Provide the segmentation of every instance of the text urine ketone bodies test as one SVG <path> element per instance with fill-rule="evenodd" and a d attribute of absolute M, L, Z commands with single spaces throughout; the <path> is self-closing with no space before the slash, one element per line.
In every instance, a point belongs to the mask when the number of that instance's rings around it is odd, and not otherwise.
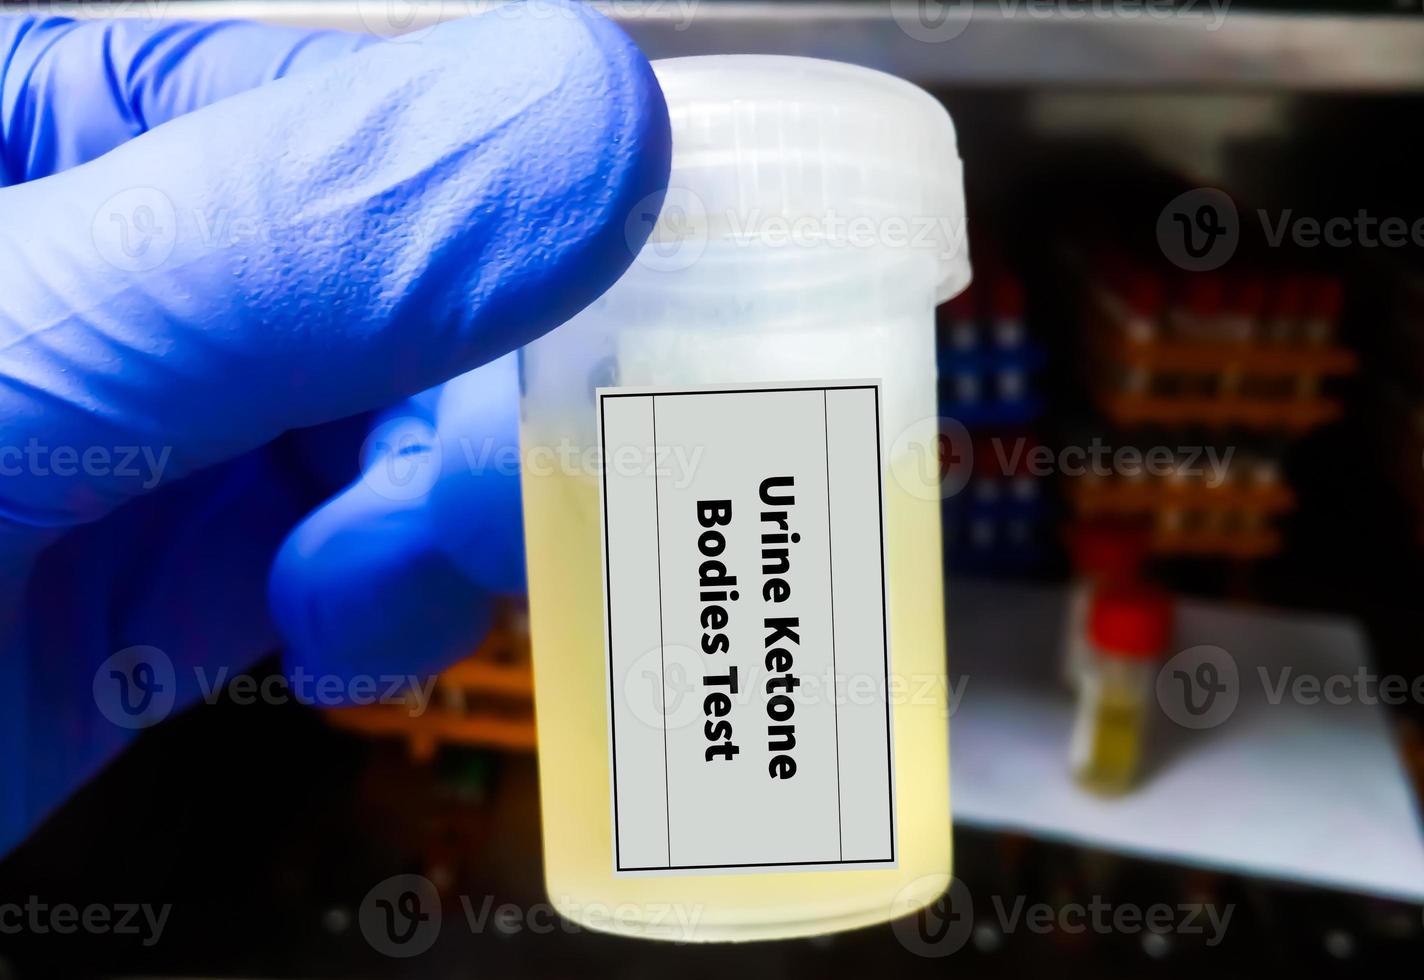
<path fill-rule="evenodd" d="M 619 873 L 744 872 L 895 865 L 895 830 L 880 434 L 880 394 L 877 382 L 710 389 L 599 389 L 615 871 Z M 676 457 L 686 466 L 652 465 Z"/>

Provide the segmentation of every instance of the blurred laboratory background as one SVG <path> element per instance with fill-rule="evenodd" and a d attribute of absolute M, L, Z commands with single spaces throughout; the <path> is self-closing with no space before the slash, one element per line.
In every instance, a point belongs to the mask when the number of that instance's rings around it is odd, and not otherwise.
<path fill-rule="evenodd" d="M 157 727 L 0 866 L 0 896 L 42 894 L 57 902 L 172 904 L 161 942 L 99 934 L 0 936 L 0 980 L 43 976 L 450 977 L 905 975 L 928 976 L 1328 976 L 1407 969 L 1424 959 L 1424 629 L 1424 209 L 1417 138 L 1424 110 L 1424 10 L 1418 0 L 1007 0 L 990 3 L 632 0 L 603 5 L 654 58 L 707 53 L 783 53 L 851 61 L 909 78 L 942 99 L 957 125 L 968 194 L 973 286 L 938 311 L 939 439 L 948 617 L 955 884 L 940 904 L 898 923 L 810 940 L 699 948 L 606 937 L 560 923 L 543 904 L 532 686 L 525 611 L 511 599 L 491 639 L 441 676 L 424 713 L 385 704 L 324 711 L 293 705 L 207 705 Z M 112 4 L 119 17 L 240 17 L 392 34 L 467 11 L 459 0 L 197 0 L 149 3 Z M 396 875 L 420 875 L 438 892 L 442 924 L 427 950 L 406 958 L 372 940 L 362 910 L 373 890 Z"/>

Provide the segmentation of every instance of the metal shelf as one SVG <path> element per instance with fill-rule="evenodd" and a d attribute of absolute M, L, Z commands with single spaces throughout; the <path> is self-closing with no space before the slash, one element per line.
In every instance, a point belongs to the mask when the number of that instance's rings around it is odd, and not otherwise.
<path fill-rule="evenodd" d="M 595 4 L 623 25 L 652 58 L 715 53 L 777 53 L 833 58 L 888 70 L 928 86 L 1126 86 L 1201 90 L 1362 91 L 1383 92 L 1424 90 L 1424 16 L 1227 12 L 1220 20 L 1204 2 L 1184 14 L 1157 13 L 1144 3 L 1137 14 L 1106 14 L 1101 4 L 1050 15 L 1026 0 L 945 7 L 942 21 L 926 24 L 917 19 L 918 2 L 810 2 L 806 0 L 617 0 Z M 497 5 L 483 0 L 412 0 L 408 3 L 365 0 L 204 0 L 156 5 L 130 2 L 85 5 L 90 11 L 133 17 L 247 18 L 276 23 L 395 33 L 388 16 L 409 17 L 399 27 L 415 29 Z"/>

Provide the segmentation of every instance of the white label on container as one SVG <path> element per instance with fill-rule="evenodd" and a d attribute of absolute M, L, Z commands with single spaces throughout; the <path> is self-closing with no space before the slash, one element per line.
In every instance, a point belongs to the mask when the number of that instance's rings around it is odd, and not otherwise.
<path fill-rule="evenodd" d="M 676 874 L 893 867 L 896 861 L 896 822 L 888 677 L 889 653 L 878 381 L 727 388 L 599 389 L 614 861 L 615 874 Z"/>

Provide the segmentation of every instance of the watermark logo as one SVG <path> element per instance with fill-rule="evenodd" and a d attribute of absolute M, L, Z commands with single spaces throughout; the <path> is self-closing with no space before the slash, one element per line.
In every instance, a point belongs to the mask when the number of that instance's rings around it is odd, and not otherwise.
<path fill-rule="evenodd" d="M 892 0 L 891 7 L 892 16 L 900 30 L 912 39 L 926 43 L 942 43 L 961 36 L 971 23 L 974 0 Z"/>
<path fill-rule="evenodd" d="M 364 441 L 361 450 L 362 470 L 361 479 L 377 496 L 396 501 L 411 501 L 425 498 L 437 482 L 442 468 L 442 450 L 439 435 L 430 423 L 422 418 L 404 416 L 386 420 L 374 428 Z"/>
<path fill-rule="evenodd" d="M 697 722 L 703 718 L 702 706 L 695 695 L 703 669 L 696 652 L 687 646 L 670 644 L 648 650 L 634 661 L 623 676 L 623 703 L 638 721 L 652 729 L 679 730 Z M 733 702 L 729 696 L 718 694 L 717 698 L 726 698 L 729 707 Z"/>
<path fill-rule="evenodd" d="M 677 272 L 689 268 L 701 258 L 707 246 L 709 235 L 709 218 L 705 204 L 699 195 L 685 187 L 670 186 L 664 195 L 654 194 L 644 197 L 632 209 L 625 223 L 625 238 L 637 264 L 656 272 Z"/>
<path fill-rule="evenodd" d="M 950 498 L 959 493 L 969 481 L 974 467 L 973 442 L 966 428 L 953 417 L 927 417 L 914 422 L 901 431 L 890 447 L 890 472 L 902 489 L 918 499 L 935 500 Z"/>
<path fill-rule="evenodd" d="M 1159 215 L 1156 230 L 1159 247 L 1166 258 L 1181 269 L 1193 272 L 1204 272 L 1220 268 L 1234 255 L 1240 241 L 1240 220 L 1234 201 L 1223 191 L 1213 188 L 1196 188 L 1179 195 L 1166 205 Z"/>
<path fill-rule="evenodd" d="M 1183 727 L 1194 731 L 1218 727 L 1233 715 L 1239 702 L 1241 687 L 1237 662 L 1229 652 L 1218 646 L 1198 645 L 1181 651 L 1161 666 L 1156 679 L 1155 691 L 1159 705 L 1168 718 Z"/>
<path fill-rule="evenodd" d="M 892 913 L 897 914 L 891 928 L 901 945 L 915 955 L 927 958 L 942 958 L 959 951 L 969 939 L 974 927 L 974 903 L 969 889 L 958 879 L 948 875 L 931 875 L 918 879 L 901 889 L 892 902 Z M 924 897 L 936 892 L 939 896 L 924 905 Z"/>
<path fill-rule="evenodd" d="M 92 240 L 100 256 L 113 267 L 126 272 L 150 271 L 166 262 L 175 248 L 178 238 L 178 223 L 176 210 L 171 200 L 164 192 L 152 187 L 137 187 L 120 191 L 105 201 L 96 212 L 91 227 Z"/>
<path fill-rule="evenodd" d="M 386 879 L 371 889 L 364 898 L 358 913 L 359 927 L 368 944 L 379 953 L 394 958 L 408 958 L 422 954 L 431 948 L 439 936 L 442 918 L 440 897 L 433 883 L 424 877 L 416 874 L 402 874 Z"/>
<path fill-rule="evenodd" d="M 165 719 L 173 709 L 176 696 L 176 676 L 173 662 L 161 649 L 151 646 L 136 645 L 122 649 L 105 660 L 96 671 L 92 683 L 92 691 L 97 709 L 112 723 L 119 727 L 133 730 L 147 728 Z"/>
<path fill-rule="evenodd" d="M 455 18 L 465 12 L 468 5 L 454 0 L 357 0 L 357 13 L 363 27 L 370 33 L 388 40 L 407 42 L 419 40 L 429 34 L 442 20 Z"/>

